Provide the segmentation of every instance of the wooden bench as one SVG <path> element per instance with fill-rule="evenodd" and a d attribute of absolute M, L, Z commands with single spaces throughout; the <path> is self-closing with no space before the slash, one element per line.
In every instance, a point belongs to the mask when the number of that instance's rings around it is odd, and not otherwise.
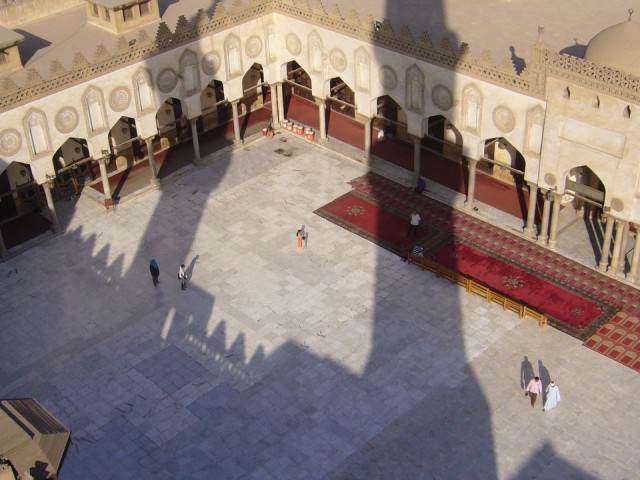
<path fill-rule="evenodd" d="M 529 308 L 525 306 L 523 312 L 523 317 L 526 316 L 530 317 L 538 321 L 540 328 L 545 327 L 548 323 L 548 316 Z"/>
<path fill-rule="evenodd" d="M 472 280 L 468 280 L 467 292 L 471 293 L 475 293 L 487 299 L 491 291 L 489 288 Z"/>

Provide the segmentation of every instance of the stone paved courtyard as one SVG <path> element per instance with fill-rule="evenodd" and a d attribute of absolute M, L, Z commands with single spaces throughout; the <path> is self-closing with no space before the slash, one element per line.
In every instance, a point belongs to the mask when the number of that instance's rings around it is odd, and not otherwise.
<path fill-rule="evenodd" d="M 72 440 L 60 479 L 133 479 L 446 478 L 629 479 L 637 477 L 640 379 L 633 371 L 583 347 L 579 341 L 551 328 L 540 330 L 537 325 L 399 260 L 396 256 L 314 215 L 312 211 L 349 190 L 348 180 L 365 172 L 365 167 L 295 138 L 286 142 L 264 139 L 208 159 L 207 165 L 108 214 L 86 198 L 60 206 L 66 233 L 0 265 L 0 397 L 35 397 L 72 429 Z M 521 387 L 522 372 L 532 368 L 546 382 L 553 377 L 564 396 L 557 410 L 531 409 Z M 308 250 L 296 251 L 294 233 L 303 224 L 309 235 Z M 184 261 L 191 277 L 187 292 L 180 291 L 177 268 Z M 154 289 L 147 266 L 156 257 L 161 268 L 160 285 Z"/>

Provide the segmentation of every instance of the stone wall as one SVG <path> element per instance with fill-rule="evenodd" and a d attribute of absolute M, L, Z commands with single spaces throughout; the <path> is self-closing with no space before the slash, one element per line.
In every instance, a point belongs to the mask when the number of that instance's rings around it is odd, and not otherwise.
<path fill-rule="evenodd" d="M 0 0 L 0 25 L 10 29 L 14 28 L 21 24 L 54 14 L 75 6 L 83 4 L 85 0 Z"/>

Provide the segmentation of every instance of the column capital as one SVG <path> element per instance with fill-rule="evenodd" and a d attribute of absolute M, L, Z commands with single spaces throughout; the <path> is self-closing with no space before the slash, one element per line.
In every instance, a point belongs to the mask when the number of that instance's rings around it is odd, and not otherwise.
<path fill-rule="evenodd" d="M 409 138 L 413 141 L 414 144 L 419 143 L 421 142 L 423 137 L 419 137 L 415 135 L 411 134 L 408 134 Z"/>

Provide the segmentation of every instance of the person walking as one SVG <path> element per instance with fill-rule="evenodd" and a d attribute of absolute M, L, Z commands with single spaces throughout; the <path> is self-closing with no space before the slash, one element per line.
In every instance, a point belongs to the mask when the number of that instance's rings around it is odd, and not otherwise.
<path fill-rule="evenodd" d="M 150 264 L 150 271 L 154 286 L 156 286 L 159 282 L 159 278 L 160 272 L 158 264 L 156 260 L 155 259 L 151 259 Z"/>
<path fill-rule="evenodd" d="M 414 236 L 418 233 L 419 225 L 421 218 L 417 211 L 413 210 L 411 214 L 410 215 L 410 221 L 409 228 L 407 233 L 407 237 Z"/>
<path fill-rule="evenodd" d="M 182 290 L 186 290 L 187 280 L 187 276 L 184 263 L 183 265 L 182 263 L 179 268 L 178 277 L 181 281 L 181 288 Z"/>
<path fill-rule="evenodd" d="M 538 396 L 542 393 L 542 383 L 537 375 L 536 377 L 531 380 L 528 384 L 526 388 L 525 395 L 529 395 L 532 408 L 534 407 Z"/>
<path fill-rule="evenodd" d="M 556 407 L 558 403 L 561 399 L 560 391 L 558 387 L 553 380 L 547 387 L 545 391 L 546 391 L 546 400 L 544 404 L 543 411 L 547 411 L 552 409 Z"/>

